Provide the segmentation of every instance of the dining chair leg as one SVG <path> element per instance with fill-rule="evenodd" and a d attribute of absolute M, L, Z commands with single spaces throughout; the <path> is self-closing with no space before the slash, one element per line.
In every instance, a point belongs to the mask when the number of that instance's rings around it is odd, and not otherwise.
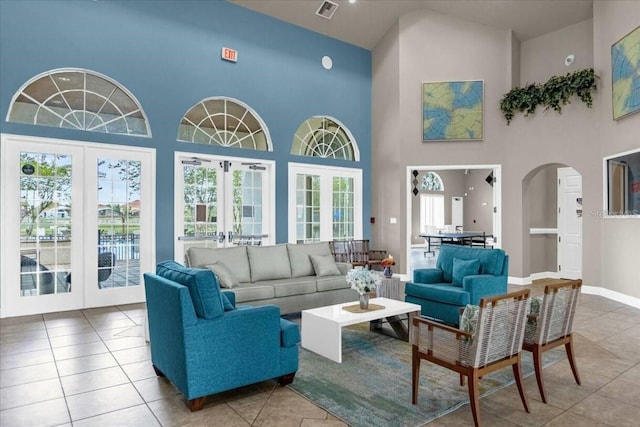
<path fill-rule="evenodd" d="M 535 373 L 537 384 L 541 398 L 543 403 L 547 403 L 543 377 L 542 366 L 542 352 L 541 348 L 538 344 L 534 344 L 532 355 L 534 366 Z"/>
<path fill-rule="evenodd" d="M 520 357 L 518 356 L 517 362 L 512 365 L 514 378 L 515 379 L 520 396 L 522 402 L 525 410 L 528 414 L 530 412 L 527 397 L 524 391 L 522 380 L 522 374 L 520 362 Z"/>
<path fill-rule="evenodd" d="M 469 394 L 470 404 L 472 412 L 474 423 L 476 427 L 480 426 L 481 420 L 479 402 L 478 390 L 478 386 L 479 378 L 476 372 L 472 372 L 467 378 Z"/>
<path fill-rule="evenodd" d="M 581 385 L 580 377 L 578 372 L 574 354 L 573 349 L 573 336 L 571 335 L 568 342 L 564 344 L 572 372 L 577 384 Z"/>

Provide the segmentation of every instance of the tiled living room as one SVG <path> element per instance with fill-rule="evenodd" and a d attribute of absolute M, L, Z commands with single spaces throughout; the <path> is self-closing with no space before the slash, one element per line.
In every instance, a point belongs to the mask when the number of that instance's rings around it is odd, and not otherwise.
<path fill-rule="evenodd" d="M 132 305 L 4 319 L 0 326 L 2 350 L 0 376 L 2 409 L 0 416 L 3 426 L 48 425 L 103 426 L 131 425 L 148 426 L 158 425 L 171 426 L 201 425 L 224 426 L 344 426 L 344 422 L 290 389 L 268 381 L 209 397 L 201 411 L 189 412 L 181 393 L 165 379 L 157 377 L 151 366 L 149 345 L 144 340 L 143 322 L 145 309 L 143 304 Z M 566 358 L 544 369 L 548 403 L 544 404 L 540 401 L 534 375 L 525 379 L 525 387 L 532 413 L 524 413 L 514 384 L 480 400 L 481 415 L 485 425 L 525 426 L 633 426 L 640 415 L 640 335 L 640 310 L 597 296 L 581 294 L 575 321 L 575 351 L 582 385 L 575 384 Z M 453 412 L 438 418 L 428 425 L 471 425 L 472 419 L 468 404 Z M 542 285 L 532 285 L 534 294 L 542 292 Z M 456 383 L 458 378 L 452 371 L 450 381 Z"/>
<path fill-rule="evenodd" d="M 365 426 L 474 425 L 469 390 L 455 371 L 421 360 L 417 404 L 412 404 L 412 346 L 407 339 L 412 312 L 339 327 L 340 364 L 304 347 L 304 311 L 347 301 L 357 313 L 358 301 L 337 255 L 329 266 L 323 255 L 287 265 L 271 255 L 252 258 L 267 274 L 259 278 L 235 256 L 190 266 L 189 248 L 246 249 L 251 252 L 358 240 L 393 258 L 393 292 L 419 269 L 435 267 L 445 233 L 449 243 L 462 243 L 462 230 L 483 247 L 503 249 L 510 258 L 500 282 L 510 293 L 528 289 L 537 297 L 563 277 L 581 278 L 582 288 L 571 330 L 579 385 L 563 345 L 543 354 L 544 404 L 530 351 L 523 351 L 521 364 L 529 412 L 525 410 L 510 367 L 485 375 L 479 383 L 479 417 L 484 425 L 543 426 L 631 426 L 640 418 L 640 280 L 636 254 L 640 237 L 640 20 L 639 0 L 28 0 L 0 0 L 0 345 L 0 426 Z M 174 332 L 176 310 L 162 294 L 149 323 L 145 277 L 167 261 L 203 269 L 234 297 L 219 298 L 225 314 L 281 307 L 272 353 L 256 351 L 266 325 L 230 320 L 226 335 L 246 334 L 232 359 L 226 354 L 195 369 L 218 376 L 221 389 L 202 398 L 189 396 L 165 355 L 183 357 Z M 263 378 L 240 388 L 224 386 L 225 379 L 267 369 L 283 353 L 298 369 L 291 385 Z M 179 294 L 194 324 L 200 303 L 177 282 L 168 285 Z M 153 322 L 170 351 L 153 353 L 145 328 Z M 196 331 L 189 340 L 207 356 L 219 336 L 210 331 L 200 342 Z M 573 94 L 547 92 L 573 81 Z M 204 373 L 191 378 L 197 386 L 213 384 Z M 463 330 L 464 350 L 477 338 Z M 287 287 L 264 286 L 263 280 L 281 280 Z M 319 345 L 334 349 L 336 333 Z M 487 275 L 486 266 L 464 276 Z M 286 369 L 267 378 L 288 379 Z M 423 307 L 424 320 L 439 317 Z M 452 304 L 456 320 L 464 303 Z"/>

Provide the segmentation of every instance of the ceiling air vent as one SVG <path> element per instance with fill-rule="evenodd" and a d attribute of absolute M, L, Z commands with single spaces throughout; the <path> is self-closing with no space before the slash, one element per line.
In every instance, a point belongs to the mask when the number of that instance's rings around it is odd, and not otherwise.
<path fill-rule="evenodd" d="M 328 0 L 324 0 L 319 8 L 316 12 L 317 15 L 322 17 L 326 19 L 331 19 L 337 9 L 339 5 L 338 4 Z"/>

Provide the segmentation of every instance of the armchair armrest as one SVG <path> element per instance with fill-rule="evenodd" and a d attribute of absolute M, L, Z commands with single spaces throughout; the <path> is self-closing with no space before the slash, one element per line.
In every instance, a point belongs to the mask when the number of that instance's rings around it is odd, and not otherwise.
<path fill-rule="evenodd" d="M 442 269 L 436 268 L 428 268 L 424 269 L 415 269 L 414 274 L 413 283 L 423 283 L 427 284 L 432 283 L 440 283 L 444 282 L 443 273 Z"/>
<path fill-rule="evenodd" d="M 227 298 L 234 308 L 236 308 L 236 300 L 235 293 L 231 291 L 222 291 L 222 292 Z"/>
<path fill-rule="evenodd" d="M 470 276 L 465 276 L 463 280 L 463 289 L 469 293 L 470 299 L 470 304 L 479 305 L 480 299 L 487 296 L 502 294 L 507 294 L 507 276 L 479 275 L 472 275 Z"/>
<path fill-rule="evenodd" d="M 450 326 L 422 318 L 413 318 L 413 332 L 412 343 L 415 351 L 426 354 L 430 356 L 441 360 L 452 365 L 464 358 L 468 352 L 469 343 L 472 341 L 472 334 Z"/>

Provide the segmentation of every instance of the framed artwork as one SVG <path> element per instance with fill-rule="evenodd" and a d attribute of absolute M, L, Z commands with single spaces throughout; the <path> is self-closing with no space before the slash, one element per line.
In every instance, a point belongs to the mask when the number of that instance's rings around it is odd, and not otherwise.
<path fill-rule="evenodd" d="M 634 113 L 640 111 L 640 27 L 638 27 L 611 46 L 612 75 L 612 89 L 613 119 L 617 120 Z"/>
<path fill-rule="evenodd" d="M 482 80 L 472 81 L 432 82 L 422 84 L 422 115 L 423 141 L 471 141 L 483 139 L 483 98 L 484 90 Z"/>

